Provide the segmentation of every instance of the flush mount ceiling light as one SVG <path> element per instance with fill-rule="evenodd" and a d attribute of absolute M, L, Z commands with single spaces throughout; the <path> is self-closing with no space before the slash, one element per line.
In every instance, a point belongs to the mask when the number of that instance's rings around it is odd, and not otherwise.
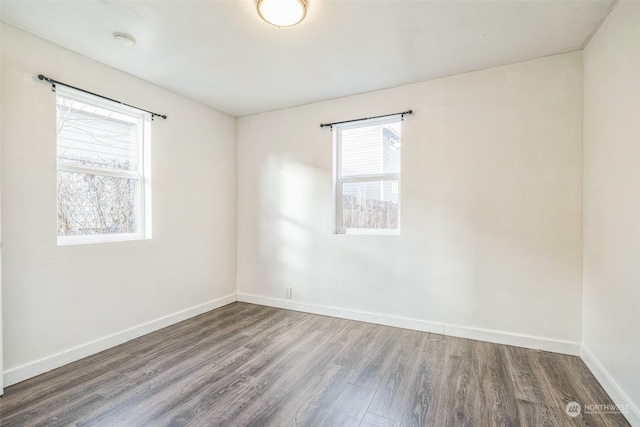
<path fill-rule="evenodd" d="M 302 21 L 306 15 L 309 0 L 256 0 L 256 5 L 258 13 L 263 20 L 273 25 L 280 27 L 287 27 L 295 25 Z"/>
<path fill-rule="evenodd" d="M 136 41 L 134 37 L 128 34 L 124 33 L 114 33 L 113 36 L 114 40 L 124 45 L 132 48 L 136 46 Z"/>

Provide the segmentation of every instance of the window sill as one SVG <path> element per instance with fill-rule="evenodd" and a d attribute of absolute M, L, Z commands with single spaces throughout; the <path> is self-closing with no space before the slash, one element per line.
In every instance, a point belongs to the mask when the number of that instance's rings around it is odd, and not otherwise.
<path fill-rule="evenodd" d="M 118 242 L 140 240 L 145 240 L 150 238 L 136 233 L 134 234 L 112 234 L 98 235 L 76 236 L 57 236 L 57 246 L 66 246 L 87 244 L 104 243 Z"/>
<path fill-rule="evenodd" d="M 400 229 L 348 229 L 336 232 L 336 234 L 341 235 L 349 235 L 372 236 L 400 236 Z"/>

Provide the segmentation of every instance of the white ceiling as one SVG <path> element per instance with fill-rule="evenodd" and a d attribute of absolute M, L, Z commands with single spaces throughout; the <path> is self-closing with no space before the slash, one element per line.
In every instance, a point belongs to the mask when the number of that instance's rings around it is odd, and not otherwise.
<path fill-rule="evenodd" d="M 241 116 L 329 99 L 581 49 L 585 42 L 611 9 L 614 0 L 505 0 L 501 1 L 359 0 L 311 0 L 307 17 L 300 25 L 289 28 L 278 28 L 265 23 L 256 14 L 254 0 L 146 1 L 114 1 L 104 0 L 60 1 L 0 0 L 0 16 L 2 21 L 126 72 L 235 116 Z M 137 47 L 130 49 L 112 40 L 113 32 L 126 32 L 137 38 Z"/>

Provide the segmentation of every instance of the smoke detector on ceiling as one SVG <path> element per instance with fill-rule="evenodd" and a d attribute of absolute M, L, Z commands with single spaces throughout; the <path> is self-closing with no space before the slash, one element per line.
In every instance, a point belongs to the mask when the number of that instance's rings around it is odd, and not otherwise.
<path fill-rule="evenodd" d="M 136 43 L 136 41 L 134 37 L 130 35 L 129 34 L 116 32 L 113 35 L 114 40 L 126 46 L 131 48 L 135 47 Z"/>

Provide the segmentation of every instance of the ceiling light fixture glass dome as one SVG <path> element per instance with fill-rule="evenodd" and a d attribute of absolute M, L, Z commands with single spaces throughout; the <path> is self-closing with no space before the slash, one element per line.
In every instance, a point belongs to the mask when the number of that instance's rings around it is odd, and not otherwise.
<path fill-rule="evenodd" d="M 287 27 L 295 25 L 302 21 L 306 15 L 308 4 L 308 0 L 256 0 L 256 5 L 258 13 L 263 20 L 273 25 L 280 27 Z"/>

